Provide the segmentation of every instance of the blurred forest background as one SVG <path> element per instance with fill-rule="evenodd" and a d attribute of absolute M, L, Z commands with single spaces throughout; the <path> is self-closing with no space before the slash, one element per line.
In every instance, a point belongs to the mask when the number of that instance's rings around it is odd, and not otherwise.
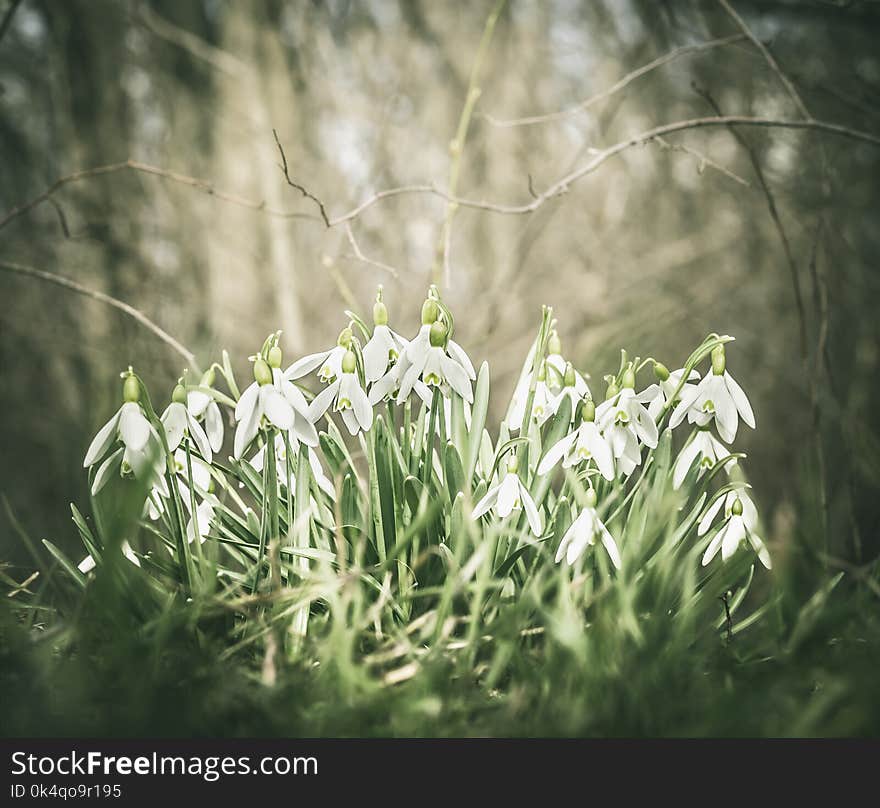
<path fill-rule="evenodd" d="M 106 305 L 9 269 L 11 264 L 59 274 L 136 306 L 196 353 L 203 367 L 228 348 L 240 375 L 268 332 L 282 327 L 287 360 L 333 343 L 349 306 L 368 314 L 377 283 L 383 283 L 394 328 L 414 334 L 425 289 L 439 270 L 444 298 L 456 314 L 457 337 L 475 361 L 492 363 L 494 414 L 501 414 L 539 320 L 541 302 L 554 306 L 566 354 L 592 375 L 594 396 L 604 394 L 603 374 L 617 368 L 619 348 L 678 367 L 708 331 L 734 334 L 728 365 L 752 398 L 760 431 L 743 430 L 738 439 L 777 561 L 803 547 L 848 561 L 866 561 L 878 553 L 878 421 L 872 400 L 878 387 L 878 171 L 878 145 L 808 129 L 721 127 L 683 131 L 625 150 L 525 216 L 459 207 L 446 239 L 447 203 L 440 194 L 411 192 L 383 199 L 347 222 L 326 228 L 316 204 L 285 181 L 273 128 L 284 147 L 291 178 L 320 199 L 332 220 L 383 189 L 425 184 L 501 205 L 524 205 L 605 147 L 660 124 L 717 114 L 817 119 L 880 134 L 880 3 L 733 0 L 742 22 L 714 0 L 509 1 L 501 10 L 490 41 L 479 47 L 494 4 L 381 0 L 310 2 L 203 0 L 25 0 L 0 5 L 0 363 L 2 558 L 25 562 L 18 529 L 68 548 L 78 546 L 67 503 L 88 500 L 82 457 L 93 434 L 119 404 L 119 371 L 132 363 L 163 406 L 185 361 L 141 325 Z M 7 216 L 72 173 L 133 160 L 159 171 L 116 168 L 65 183 L 39 204 Z M 474 104 L 460 158 L 454 142 L 468 97 Z M 621 78 L 667 54 L 671 57 L 615 89 Z"/>

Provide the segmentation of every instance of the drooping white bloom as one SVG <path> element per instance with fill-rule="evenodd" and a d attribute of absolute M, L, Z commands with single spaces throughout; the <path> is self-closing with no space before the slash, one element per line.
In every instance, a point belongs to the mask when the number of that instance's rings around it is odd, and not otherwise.
<path fill-rule="evenodd" d="M 405 359 L 401 357 L 385 374 L 371 385 L 369 392 L 369 402 L 374 406 L 384 400 L 396 399 L 399 393 L 401 381 L 408 365 Z M 412 389 L 424 403 L 430 406 L 432 399 L 432 393 L 421 380 L 417 379 L 414 383 Z"/>
<path fill-rule="evenodd" d="M 291 381 L 305 376 L 317 369 L 320 380 L 325 383 L 329 383 L 335 380 L 340 375 L 342 363 L 350 341 L 350 330 L 344 329 L 343 334 L 348 330 L 347 339 L 344 344 L 338 344 L 331 349 L 306 356 L 296 361 L 284 371 L 284 377 Z M 340 342 L 346 338 L 341 335 Z"/>
<path fill-rule="evenodd" d="M 547 369 L 542 365 L 535 381 L 535 387 L 531 407 L 531 421 L 541 426 L 555 413 L 559 403 L 552 392 L 547 380 Z M 526 377 L 525 389 L 517 394 L 509 412 L 509 420 L 517 429 L 521 428 L 529 393 L 531 375 Z"/>
<path fill-rule="evenodd" d="M 309 407 L 301 391 L 286 378 L 277 367 L 271 368 L 263 359 L 257 358 L 254 367 L 255 381 L 243 392 L 236 406 L 235 417 L 238 423 L 234 441 L 234 458 L 240 458 L 244 450 L 255 438 L 260 428 L 263 418 L 278 429 L 289 432 L 295 437 L 308 445 L 317 445 L 318 440 L 313 420 L 309 415 Z"/>
<path fill-rule="evenodd" d="M 192 439 L 201 455 L 210 463 L 212 459 L 212 448 L 207 435 L 202 427 L 190 412 L 186 403 L 187 397 L 186 392 L 182 385 L 178 384 L 175 388 L 171 402 L 161 416 L 161 421 L 165 430 L 169 452 L 175 452 L 185 435 L 189 435 Z"/>
<path fill-rule="evenodd" d="M 656 424 L 642 404 L 648 399 L 643 392 L 637 395 L 632 387 L 626 386 L 596 408 L 596 422 L 600 430 L 610 445 L 619 470 L 628 477 L 641 462 L 640 442 L 651 449 L 657 447 L 658 435 Z"/>
<path fill-rule="evenodd" d="M 732 557 L 742 542 L 748 540 L 764 567 L 768 569 L 772 569 L 772 561 L 763 541 L 755 532 L 758 520 L 757 510 L 749 497 L 742 491 L 732 491 L 719 498 L 709 507 L 698 525 L 698 536 L 705 535 L 711 527 L 713 522 L 723 507 L 724 511 L 723 524 L 708 546 L 702 558 L 702 566 L 708 565 L 720 549 L 722 558 L 725 561 Z"/>
<path fill-rule="evenodd" d="M 550 471 L 562 459 L 564 468 L 569 468 L 582 462 L 593 461 L 603 477 L 609 481 L 614 481 L 614 462 L 612 449 L 605 437 L 601 434 L 595 422 L 591 420 L 583 420 L 579 427 L 552 446 L 538 465 L 537 473 L 543 475 Z M 585 413 L 589 418 L 595 414 L 591 400 L 585 404 Z"/>
<path fill-rule="evenodd" d="M 684 373 L 684 367 L 671 372 L 657 362 L 654 369 L 658 382 L 647 387 L 643 394 L 647 399 L 650 395 L 647 411 L 655 421 L 665 406 L 675 397 L 679 401 L 683 395 L 694 386 L 689 382 L 700 380 L 700 373 L 694 369 L 688 374 L 688 380 L 676 394 Z"/>
<path fill-rule="evenodd" d="M 190 414 L 198 421 L 204 421 L 204 429 L 213 452 L 219 452 L 222 446 L 224 435 L 224 428 L 223 419 L 219 405 L 209 394 L 199 390 L 192 390 L 187 393 L 186 405 Z"/>
<path fill-rule="evenodd" d="M 702 426 L 706 425 L 714 418 L 720 437 L 729 444 L 735 439 L 740 416 L 750 428 L 755 428 L 755 418 L 747 397 L 742 389 L 725 368 L 724 345 L 719 345 L 712 353 L 712 371 L 703 378 L 700 383 L 684 392 L 670 419 L 670 428 L 677 426 L 687 414 L 689 422 Z"/>
<path fill-rule="evenodd" d="M 175 479 L 181 499 L 187 510 L 191 510 L 191 499 L 190 480 L 185 449 L 178 448 L 173 455 Z M 211 465 L 197 456 L 190 456 L 190 462 L 192 473 L 192 487 L 197 497 L 206 498 L 211 486 Z M 148 496 L 144 512 L 152 521 L 158 519 L 165 510 L 165 500 L 170 497 L 170 492 L 164 477 L 160 477 L 154 484 Z"/>
<path fill-rule="evenodd" d="M 347 428 L 351 435 L 355 435 L 362 430 L 367 431 L 371 428 L 373 420 L 373 411 L 371 403 L 358 378 L 356 355 L 349 349 L 343 359 L 338 377 L 314 398 L 309 407 L 309 420 L 314 422 L 320 419 L 332 404 L 335 412 L 340 412 Z"/>
<path fill-rule="evenodd" d="M 159 434 L 144 414 L 139 403 L 139 384 L 135 376 L 127 376 L 124 386 L 124 402 L 120 408 L 94 437 L 86 453 L 83 464 L 87 469 L 105 458 L 97 470 L 91 490 L 94 496 L 106 485 L 114 472 L 119 471 L 124 475 L 131 473 L 139 480 L 149 482 L 163 476 L 164 452 Z M 124 445 L 105 457 L 117 440 Z"/>
<path fill-rule="evenodd" d="M 580 512 L 563 537 L 556 554 L 555 560 L 558 564 L 564 557 L 570 566 L 581 556 L 586 548 L 595 544 L 596 537 L 600 538 L 603 545 L 612 563 L 617 569 L 621 569 L 621 558 L 616 542 L 599 517 L 596 508 L 596 495 L 594 490 L 590 489 L 587 493 L 587 500 L 586 505 Z"/>
<path fill-rule="evenodd" d="M 510 515 L 513 511 L 524 510 L 531 530 L 536 537 L 541 535 L 541 521 L 539 513 L 533 499 L 516 471 L 516 463 L 512 460 L 508 465 L 507 472 L 501 481 L 489 489 L 486 494 L 475 506 L 472 515 L 473 520 L 477 520 L 492 508 L 499 518 L 503 519 Z"/>
<path fill-rule="evenodd" d="M 398 403 L 404 402 L 414 388 L 416 383 L 420 378 L 427 387 L 448 385 L 468 403 L 473 402 L 473 393 L 470 380 L 476 375 L 469 360 L 460 348 L 447 338 L 448 331 L 442 321 L 437 321 L 429 326 L 423 325 L 418 335 L 408 346 L 405 353 L 407 365 L 400 382 L 400 386 L 397 398 Z M 422 336 L 427 333 L 427 339 Z"/>
<path fill-rule="evenodd" d="M 376 324 L 370 339 L 363 348 L 363 354 L 365 377 L 366 381 L 370 383 L 375 382 L 384 376 L 398 361 L 401 355 L 406 349 L 409 343 L 401 336 L 392 330 L 385 324 Z"/>
<path fill-rule="evenodd" d="M 729 456 L 730 452 L 723 444 L 714 437 L 708 428 L 700 428 L 689 443 L 683 448 L 675 462 L 673 470 L 673 488 L 676 490 L 680 488 L 695 459 L 699 457 L 699 466 L 698 477 L 702 475 L 707 468 L 711 468 L 718 461 Z M 736 464 L 736 459 L 732 459 L 725 464 L 725 471 L 729 472 L 732 466 Z"/>

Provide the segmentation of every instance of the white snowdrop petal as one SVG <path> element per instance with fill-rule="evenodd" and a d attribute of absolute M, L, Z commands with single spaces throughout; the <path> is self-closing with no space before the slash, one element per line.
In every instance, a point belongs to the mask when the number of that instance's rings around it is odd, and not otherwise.
<path fill-rule="evenodd" d="M 289 430 L 293 425 L 293 409 L 285 397 L 274 387 L 270 385 L 264 385 L 260 391 L 260 402 L 261 408 L 267 418 L 273 425 L 282 430 Z"/>
<path fill-rule="evenodd" d="M 496 504 L 496 511 L 499 517 L 503 519 L 510 515 L 516 503 L 519 492 L 519 479 L 515 472 L 508 472 L 501 483 Z"/>
<path fill-rule="evenodd" d="M 697 535 L 702 536 L 706 534 L 710 528 L 715 518 L 725 503 L 725 497 L 718 497 L 708 508 L 702 518 L 698 526 Z"/>
<path fill-rule="evenodd" d="M 117 431 L 122 409 L 120 408 L 106 424 L 98 431 L 87 450 L 83 464 L 83 468 L 88 468 L 104 456 L 117 437 Z"/>
<path fill-rule="evenodd" d="M 141 411 L 140 406 L 133 402 L 126 402 L 122 407 L 119 424 L 120 435 L 127 448 L 136 451 L 142 450 L 150 437 L 150 424 Z"/>
<path fill-rule="evenodd" d="M 309 406 L 307 415 L 309 420 L 315 423 L 326 413 L 337 393 L 340 383 L 338 379 L 331 383 L 314 398 Z"/>
<path fill-rule="evenodd" d="M 216 402 L 212 401 L 205 410 L 205 429 L 212 449 L 215 453 L 220 451 L 223 442 L 224 432 L 223 418 L 219 407 Z"/>
<path fill-rule="evenodd" d="M 234 412 L 236 420 L 241 420 L 246 419 L 257 405 L 259 398 L 260 387 L 255 380 L 242 394 L 237 403 Z"/>
<path fill-rule="evenodd" d="M 473 365 L 466 353 L 457 342 L 450 339 L 447 344 L 447 350 L 451 358 L 459 364 L 464 370 L 469 379 L 476 380 L 477 376 Z"/>
<path fill-rule="evenodd" d="M 93 496 L 97 495 L 110 479 L 113 473 L 117 472 L 121 464 L 123 457 L 124 450 L 121 446 L 117 451 L 111 454 L 99 467 L 97 471 L 91 488 L 91 492 Z"/>
<path fill-rule="evenodd" d="M 172 402 L 166 409 L 160 419 L 163 425 L 165 433 L 169 451 L 174 452 L 180 444 L 186 431 L 188 413 L 187 409 L 182 403 Z"/>
<path fill-rule="evenodd" d="M 549 472 L 562 458 L 569 449 L 577 437 L 577 432 L 572 432 L 555 443 L 547 452 L 538 465 L 537 472 L 540 476 Z"/>
<path fill-rule="evenodd" d="M 532 497 L 520 480 L 519 482 L 520 494 L 520 498 L 527 517 L 527 520 L 534 536 L 541 537 L 542 529 L 540 515 Z"/>
<path fill-rule="evenodd" d="M 736 408 L 746 424 L 754 429 L 755 427 L 755 418 L 749 401 L 745 393 L 740 386 L 729 373 L 725 371 L 723 377 L 728 390 Z"/>
<path fill-rule="evenodd" d="M 184 408 L 184 411 L 186 416 L 189 433 L 197 448 L 202 457 L 209 463 L 212 461 L 213 457 L 212 449 L 207 435 L 202 427 Z"/>
<path fill-rule="evenodd" d="M 292 380 L 300 378 L 317 369 L 331 353 L 333 349 L 320 352 L 303 357 L 295 362 L 284 371 L 284 377 L 288 380 Z"/>
<path fill-rule="evenodd" d="M 599 521 L 599 530 L 602 543 L 614 566 L 619 570 L 622 566 L 620 554 L 615 540 L 605 526 Z"/>
<path fill-rule="evenodd" d="M 477 520 L 491 509 L 497 501 L 500 489 L 500 485 L 496 485 L 488 490 L 484 496 L 475 506 L 472 512 L 472 519 Z"/>

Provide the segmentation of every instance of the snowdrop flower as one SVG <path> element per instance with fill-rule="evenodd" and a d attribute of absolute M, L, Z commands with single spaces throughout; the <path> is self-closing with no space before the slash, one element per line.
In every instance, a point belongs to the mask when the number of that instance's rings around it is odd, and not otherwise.
<path fill-rule="evenodd" d="M 640 442 L 650 448 L 657 447 L 658 435 L 656 424 L 642 404 L 648 398 L 642 393 L 637 395 L 634 391 L 634 374 L 631 367 L 623 373 L 623 388 L 618 390 L 613 381 L 609 386 L 606 400 L 596 409 L 596 421 L 600 430 L 610 445 L 619 469 L 624 475 L 629 476 L 641 461 Z"/>
<path fill-rule="evenodd" d="M 188 543 L 192 543 L 195 539 L 197 530 L 200 544 L 204 543 L 208 536 L 211 523 L 214 518 L 214 506 L 212 502 L 206 499 L 197 505 L 195 517 L 191 514 L 186 526 L 186 534 Z M 191 507 L 184 499 L 188 512 Z"/>
<path fill-rule="evenodd" d="M 320 380 L 325 383 L 330 383 L 336 380 L 342 372 L 342 361 L 352 341 L 351 327 L 346 327 L 339 335 L 336 346 L 326 351 L 309 355 L 298 360 L 285 370 L 283 376 L 290 381 L 303 377 L 317 369 Z"/>
<path fill-rule="evenodd" d="M 662 363 L 654 362 L 654 373 L 659 383 L 647 387 L 643 395 L 653 394 L 648 404 L 647 410 L 651 417 L 656 421 L 665 406 L 670 403 L 675 395 L 684 373 L 683 368 L 670 372 Z M 682 396 L 694 386 L 687 382 L 700 380 L 700 373 L 694 369 L 688 374 L 688 381 L 684 384 L 675 399 L 680 401 Z"/>
<path fill-rule="evenodd" d="M 729 444 L 734 440 L 738 426 L 739 417 L 752 428 L 755 428 L 755 418 L 750 404 L 743 390 L 725 369 L 726 363 L 723 344 L 712 350 L 712 371 L 703 378 L 699 384 L 683 392 L 680 402 L 676 407 L 669 422 L 670 428 L 677 426 L 687 414 L 689 422 L 704 426 L 714 418 L 720 437 Z"/>
<path fill-rule="evenodd" d="M 564 400 L 569 399 L 571 406 L 571 419 L 575 418 L 578 404 L 584 399 L 591 399 L 591 395 L 588 387 L 582 376 L 577 372 L 569 361 L 565 366 L 563 377 L 563 386 L 552 399 L 551 406 L 552 413 L 556 414 Z"/>
<path fill-rule="evenodd" d="M 124 445 L 107 457 L 96 472 L 91 491 L 94 496 L 106 485 L 112 473 L 118 469 L 124 474 L 131 472 L 136 478 L 147 481 L 157 476 L 161 478 L 163 471 L 163 451 L 159 434 L 144 414 L 139 403 L 140 393 L 140 384 L 136 376 L 129 371 L 123 385 L 123 404 L 113 416 L 98 432 L 91 443 L 84 458 L 83 467 L 88 468 L 94 465 L 104 457 L 116 441 L 120 440 Z"/>
<path fill-rule="evenodd" d="M 287 467 L 287 449 L 283 435 L 277 435 L 274 442 L 276 457 L 276 467 L 279 471 L 278 478 L 281 483 L 290 490 L 295 490 L 296 481 L 292 468 L 289 481 L 285 472 Z M 308 458 L 312 474 L 320 489 L 326 493 L 331 499 L 335 499 L 336 492 L 332 482 L 327 476 L 316 453 L 303 448 L 301 451 L 308 451 Z M 254 469 L 259 472 L 263 470 L 265 459 L 266 447 L 264 444 L 249 462 Z M 295 447 L 291 441 L 291 449 Z"/>
<path fill-rule="evenodd" d="M 584 403 L 582 415 L 582 422 L 578 428 L 560 440 L 550 448 L 538 466 L 537 473 L 541 475 L 548 473 L 562 459 L 564 468 L 569 468 L 582 462 L 593 460 L 603 477 L 609 481 L 614 481 L 614 463 L 612 449 L 594 422 L 596 409 L 591 399 L 587 399 Z"/>
<path fill-rule="evenodd" d="M 450 343 L 447 328 L 443 322 L 438 320 L 428 328 L 428 341 L 415 339 L 406 351 L 408 366 L 401 380 L 397 400 L 398 404 L 404 402 L 420 378 L 427 387 L 440 387 L 447 384 L 467 402 L 473 403 L 473 395 L 470 374 L 458 359 L 450 355 Z"/>
<path fill-rule="evenodd" d="M 134 552 L 128 540 L 124 540 L 122 544 L 122 550 L 124 557 L 137 567 L 141 566 L 139 558 Z M 87 574 L 95 569 L 96 565 L 95 560 L 90 553 L 76 566 L 82 574 Z"/>
<path fill-rule="evenodd" d="M 555 399 L 547 382 L 547 368 L 543 362 L 536 376 L 531 412 L 531 421 L 540 426 L 544 424 L 555 411 L 554 403 Z M 510 410 L 509 417 L 512 430 L 515 423 L 516 428 L 521 428 L 523 418 L 528 397 L 530 377 L 528 375 L 526 387 L 522 394 L 517 396 L 515 403 Z"/>
<path fill-rule="evenodd" d="M 749 497 L 743 492 L 731 491 L 724 497 L 719 497 L 707 510 L 698 526 L 698 536 L 707 533 L 719 512 L 724 508 L 724 523 L 707 548 L 702 559 L 702 566 L 708 565 L 720 549 L 723 561 L 732 557 L 742 542 L 748 540 L 764 567 L 768 569 L 772 569 L 772 563 L 768 552 L 761 538 L 754 532 L 757 526 L 757 510 Z"/>
<path fill-rule="evenodd" d="M 501 481 L 488 490 L 486 494 L 476 505 L 472 513 L 472 519 L 477 520 L 492 508 L 500 519 L 504 519 L 514 511 L 525 510 L 528 523 L 532 532 L 536 537 L 541 535 L 541 519 L 533 499 L 517 473 L 517 460 L 512 456 L 507 465 L 507 473 Z"/>
<path fill-rule="evenodd" d="M 373 411 L 368 397 L 361 385 L 357 372 L 357 361 L 355 353 L 348 348 L 343 358 L 338 377 L 314 398 L 309 408 L 309 419 L 313 422 L 321 418 L 332 404 L 335 412 L 340 412 L 350 435 L 357 435 L 360 430 L 368 431 L 371 427 L 373 420 Z"/>
<path fill-rule="evenodd" d="M 364 347 L 362 352 L 364 364 L 365 380 L 370 383 L 377 381 L 388 373 L 389 369 L 395 366 L 400 356 L 408 346 L 408 342 L 387 326 L 388 318 L 387 309 L 381 299 L 381 286 L 373 309 L 374 329 L 371 337 Z"/>
<path fill-rule="evenodd" d="M 173 454 L 175 479 L 181 498 L 188 511 L 191 506 L 190 501 L 191 493 L 189 483 L 189 476 L 186 453 L 184 449 L 178 448 Z M 165 510 L 164 500 L 170 496 L 170 492 L 164 477 L 160 477 L 154 484 L 145 503 L 144 514 L 154 521 L 158 519 Z M 192 481 L 195 492 L 199 497 L 203 497 L 210 491 L 212 486 L 211 465 L 196 456 L 191 456 Z"/>
<path fill-rule="evenodd" d="M 199 390 L 192 390 L 187 393 L 186 404 L 189 413 L 198 421 L 204 421 L 204 429 L 213 452 L 219 452 L 222 447 L 224 432 L 223 418 L 218 404 L 209 394 Z M 201 386 L 212 387 L 214 382 L 214 371 L 211 369 L 202 376 Z"/>
<path fill-rule="evenodd" d="M 683 448 L 675 462 L 673 470 L 673 488 L 676 490 L 680 488 L 695 459 L 699 457 L 699 466 L 698 477 L 702 476 L 705 470 L 714 466 L 716 462 L 731 455 L 729 450 L 711 434 L 708 428 L 699 428 L 691 441 Z M 736 464 L 736 459 L 732 459 L 724 465 L 725 471 L 729 472 L 731 467 Z"/>
<path fill-rule="evenodd" d="M 559 563 L 564 557 L 569 565 L 573 564 L 583 553 L 587 546 L 594 546 L 596 538 L 600 538 L 607 553 L 613 564 L 617 569 L 621 569 L 621 559 L 616 542 L 599 517 L 596 510 L 597 495 L 593 489 L 589 489 L 586 493 L 586 504 L 569 528 L 561 541 L 554 560 Z"/>
<path fill-rule="evenodd" d="M 174 452 L 181 443 L 185 435 L 189 435 L 193 440 L 200 454 L 210 463 L 212 459 L 212 448 L 205 431 L 190 412 L 187 406 L 187 393 L 182 384 L 178 383 L 175 387 L 172 396 L 172 400 L 161 417 L 161 421 L 164 427 L 169 451 Z"/>
<path fill-rule="evenodd" d="M 546 369 L 546 386 L 555 397 L 551 398 L 552 413 L 556 412 L 564 397 L 571 396 L 573 405 L 580 399 L 590 395 L 589 389 L 584 377 L 561 356 L 561 344 L 558 336 L 554 329 L 548 340 L 547 355 L 544 364 Z M 531 380 L 531 372 L 537 345 L 533 344 L 529 352 L 514 390 L 504 421 L 510 431 L 516 431 L 521 428 L 522 418 Z M 567 387 L 574 387 L 573 391 L 567 391 Z"/>
<path fill-rule="evenodd" d="M 234 456 L 237 460 L 258 433 L 263 419 L 278 429 L 290 432 L 294 437 L 309 445 L 317 445 L 318 440 L 307 402 L 301 392 L 280 370 L 281 352 L 277 345 L 269 350 L 269 363 L 261 357 L 256 358 L 254 366 L 255 381 L 243 392 L 236 406 L 235 417 L 238 423 L 234 441 Z"/>

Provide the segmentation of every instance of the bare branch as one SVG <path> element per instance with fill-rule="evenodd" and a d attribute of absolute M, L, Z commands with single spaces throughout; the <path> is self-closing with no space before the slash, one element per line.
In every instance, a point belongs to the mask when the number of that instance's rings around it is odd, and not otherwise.
<path fill-rule="evenodd" d="M 728 0 L 718 0 L 720 5 L 736 23 L 752 43 L 760 52 L 771 69 L 776 75 L 785 88 L 801 115 L 808 120 L 812 120 L 812 117 L 794 85 L 782 70 L 768 49 L 753 33 L 742 18 L 729 3 Z"/>
<path fill-rule="evenodd" d="M 673 144 L 661 137 L 658 137 L 654 140 L 666 150 L 682 152 L 695 158 L 699 161 L 698 168 L 698 172 L 702 174 L 705 167 L 708 166 L 723 174 L 729 178 L 746 187 L 750 187 L 750 183 L 744 178 L 716 162 L 703 153 L 682 144 Z"/>
<path fill-rule="evenodd" d="M 195 354 L 136 308 L 102 292 L 90 289 L 67 277 L 0 259 L 0 270 L 49 282 L 115 308 L 132 318 L 150 331 L 173 349 L 185 359 L 190 367 L 195 368 L 196 363 Z"/>
<path fill-rule="evenodd" d="M 283 172 L 287 184 L 301 193 L 303 197 L 313 201 L 318 208 L 322 220 L 328 229 L 332 226 L 323 203 L 319 198 L 291 178 L 289 173 L 287 159 L 276 130 L 273 128 L 273 135 L 279 151 L 282 162 L 280 166 Z"/>
<path fill-rule="evenodd" d="M 260 212 L 273 217 L 289 219 L 315 219 L 314 215 L 298 212 L 292 212 L 270 208 L 262 201 L 258 202 L 218 189 L 214 185 L 207 181 L 130 159 L 123 162 L 99 166 L 71 173 L 58 179 L 44 192 L 30 200 L 8 211 L 0 220 L 1 231 L 9 222 L 45 202 L 51 201 L 51 197 L 66 185 L 99 176 L 130 170 L 159 177 L 194 188 L 208 195 L 232 204 Z"/>
<path fill-rule="evenodd" d="M 737 34 L 696 44 L 681 46 L 637 68 L 624 76 L 608 88 L 591 97 L 584 100 L 575 105 L 559 111 L 538 115 L 506 120 L 497 119 L 485 113 L 484 117 L 495 127 L 514 127 L 541 124 L 568 118 L 582 112 L 621 91 L 634 81 L 655 70 L 686 55 L 703 52 L 745 40 L 747 34 Z"/>

